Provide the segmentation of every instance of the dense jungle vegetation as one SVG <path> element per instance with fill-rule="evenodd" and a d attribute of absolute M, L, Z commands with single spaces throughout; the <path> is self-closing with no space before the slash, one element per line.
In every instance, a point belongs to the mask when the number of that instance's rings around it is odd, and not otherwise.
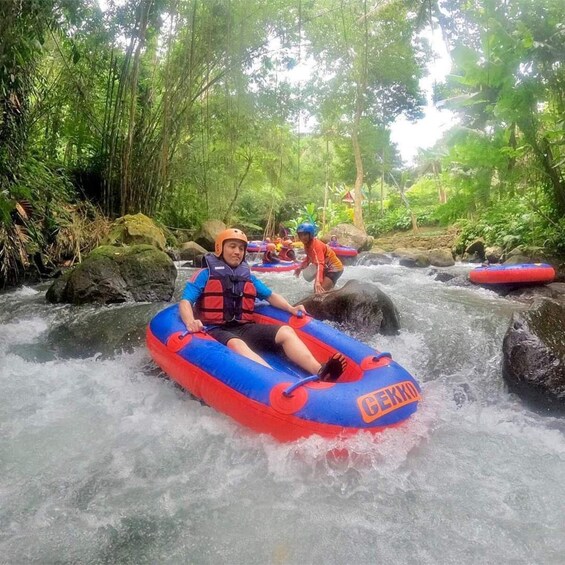
<path fill-rule="evenodd" d="M 322 229 L 346 220 L 374 235 L 393 229 L 412 229 L 418 225 L 459 225 L 463 240 L 478 236 L 507 248 L 526 243 L 565 253 L 565 2 L 559 0 L 207 0 L 1 0 L 0 5 L 0 284 L 14 283 L 32 269 L 42 273 L 78 259 L 101 241 L 111 219 L 127 213 L 144 212 L 165 227 L 196 230 L 203 220 L 214 217 L 258 235 L 271 223 L 314 219 Z M 433 56 L 423 30 L 440 28 L 453 62 L 450 75 L 434 90 L 434 103 L 457 113 L 458 122 L 433 148 L 421 152 L 415 166 L 405 167 L 390 137 L 390 126 L 401 114 L 413 120 L 420 118 L 426 100 L 419 85 Z M 342 201 L 347 191 L 354 195 L 354 205 Z M 314 73 L 298 72 L 314 65 Z"/>

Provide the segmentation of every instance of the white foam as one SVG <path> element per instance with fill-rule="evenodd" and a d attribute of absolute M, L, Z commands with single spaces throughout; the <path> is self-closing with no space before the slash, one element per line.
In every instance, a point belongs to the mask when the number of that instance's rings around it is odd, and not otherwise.
<path fill-rule="evenodd" d="M 352 268 L 351 276 L 370 278 L 390 292 L 400 312 L 402 327 L 399 336 L 368 335 L 367 342 L 387 351 L 422 383 L 422 401 L 416 414 L 402 425 L 373 436 L 364 432 L 346 441 L 313 437 L 286 444 L 256 434 L 198 402 L 167 379 L 160 377 L 144 347 L 111 358 L 61 359 L 50 355 L 37 362 L 24 352 L 50 347 L 45 336 L 53 312 L 63 320 L 80 315 L 76 310 L 53 308 L 38 316 L 33 295 L 12 296 L 15 315 L 0 328 L 2 344 L 0 352 L 0 503 L 4 536 L 0 536 L 0 553 L 6 562 L 146 562 L 323 563 L 559 563 L 565 551 L 565 539 L 559 526 L 565 522 L 565 484 L 562 479 L 565 456 L 565 427 L 560 419 L 537 416 L 505 391 L 500 374 L 500 346 L 513 305 L 499 298 L 455 291 L 402 267 Z M 311 290 L 311 285 L 280 273 L 263 277 L 290 299 Z M 80 310 L 87 319 L 90 310 Z"/>

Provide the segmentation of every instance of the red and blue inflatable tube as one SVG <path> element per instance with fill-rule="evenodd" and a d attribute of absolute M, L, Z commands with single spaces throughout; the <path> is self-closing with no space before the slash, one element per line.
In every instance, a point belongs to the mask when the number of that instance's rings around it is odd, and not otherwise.
<path fill-rule="evenodd" d="M 336 245 L 330 245 L 331 249 L 335 252 L 337 256 L 353 257 L 358 255 L 358 252 L 356 248 L 346 246 Z"/>
<path fill-rule="evenodd" d="M 530 264 L 498 265 L 474 268 L 469 274 L 469 279 L 476 284 L 513 284 L 518 283 L 541 284 L 551 282 L 555 279 L 555 270 L 551 265 L 542 263 Z"/>
<path fill-rule="evenodd" d="M 279 262 L 267 262 L 251 264 L 250 267 L 251 270 L 257 272 L 286 272 L 295 270 L 299 265 L 299 263 L 292 261 L 281 261 Z"/>
<path fill-rule="evenodd" d="M 178 305 L 173 305 L 158 313 L 150 322 L 146 333 L 147 346 L 155 362 L 177 383 L 210 406 L 257 432 L 269 434 L 281 441 L 292 441 L 315 434 L 325 437 L 344 437 L 361 431 L 378 432 L 406 421 L 416 410 L 421 398 L 421 390 L 415 379 L 386 353 L 381 353 L 329 326 L 308 316 L 299 318 L 267 305 L 257 306 L 255 317 L 257 322 L 281 325 L 287 324 L 294 328 L 320 363 L 339 350 L 349 361 L 345 372 L 336 383 L 309 382 L 302 370 L 275 352 L 261 353 L 273 368 L 265 367 L 235 353 L 204 333 L 188 334 L 179 314 Z"/>
<path fill-rule="evenodd" d="M 248 243 L 246 251 L 249 253 L 254 253 L 265 252 L 267 249 L 267 243 L 268 242 L 264 241 L 253 240 Z"/>

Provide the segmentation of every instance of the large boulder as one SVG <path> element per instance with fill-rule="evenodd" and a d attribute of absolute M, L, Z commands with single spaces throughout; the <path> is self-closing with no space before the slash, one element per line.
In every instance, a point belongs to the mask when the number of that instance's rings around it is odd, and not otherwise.
<path fill-rule="evenodd" d="M 350 224 L 339 224 L 331 229 L 328 235 L 325 239 L 329 240 L 333 235 L 337 236 L 337 239 L 340 245 L 352 247 L 360 251 L 370 250 L 374 241 L 373 237 L 368 235 L 362 230 Z"/>
<path fill-rule="evenodd" d="M 156 225 L 152 219 L 141 213 L 133 215 L 126 215 L 117 219 L 112 225 L 108 236 L 103 242 L 104 245 L 140 245 L 144 244 L 151 245 L 163 251 L 165 250 L 166 244 L 166 239 L 162 230 Z"/>
<path fill-rule="evenodd" d="M 165 304 L 159 303 L 133 303 L 119 308 L 100 308 L 88 309 L 83 313 L 59 320 L 55 320 L 50 326 L 47 336 L 50 351 L 54 353 L 61 358 L 84 358 L 99 354 L 103 357 L 111 357 L 118 353 L 125 351 L 130 352 L 143 344 L 147 325 L 154 315 L 164 308 Z"/>
<path fill-rule="evenodd" d="M 483 263 L 485 260 L 485 244 L 483 240 L 479 238 L 475 240 L 466 248 L 462 259 L 464 262 L 479 263 Z"/>
<path fill-rule="evenodd" d="M 559 282 L 554 282 L 548 284 L 523 286 L 511 290 L 507 293 L 506 297 L 522 302 L 531 304 L 531 303 L 542 298 L 548 298 L 565 306 L 565 283 Z"/>
<path fill-rule="evenodd" d="M 427 251 L 418 249 L 411 249 L 399 248 L 394 250 L 393 255 L 398 258 L 400 265 L 412 268 L 422 268 L 430 266 L 430 259 Z"/>
<path fill-rule="evenodd" d="M 431 266 L 438 267 L 450 267 L 456 264 L 455 263 L 451 250 L 446 248 L 438 248 L 436 249 L 431 249 L 428 253 L 429 258 Z"/>
<path fill-rule="evenodd" d="M 511 390 L 537 407 L 552 410 L 565 411 L 565 306 L 550 300 L 544 300 L 535 304 L 533 308 L 527 311 L 514 313 L 503 342 L 503 376 Z"/>
<path fill-rule="evenodd" d="M 325 293 L 310 296 L 301 301 L 310 315 L 317 319 L 333 321 L 346 324 L 353 327 L 357 330 L 388 335 L 396 335 L 400 328 L 399 314 L 392 300 L 374 284 L 352 280 L 346 283 L 342 288 Z"/>
<path fill-rule="evenodd" d="M 448 286 L 474 287 L 474 285 L 469 279 L 468 271 L 469 272 L 468 267 L 457 265 L 456 266 L 443 269 L 437 268 L 430 268 L 426 274 L 433 277 L 436 281 L 444 283 Z"/>
<path fill-rule="evenodd" d="M 181 245 L 179 256 L 181 260 L 186 261 L 190 261 L 194 260 L 197 256 L 206 254 L 207 250 L 194 241 L 189 241 Z"/>
<path fill-rule="evenodd" d="M 504 264 L 534 263 L 551 262 L 551 258 L 549 257 L 547 252 L 544 248 L 537 246 L 531 246 L 521 245 L 516 247 L 504 254 L 503 259 Z"/>
<path fill-rule="evenodd" d="M 215 220 L 211 219 L 204 222 L 195 238 L 195 242 L 207 251 L 214 251 L 215 240 L 220 233 L 226 229 L 226 225 L 219 220 Z"/>
<path fill-rule="evenodd" d="M 102 246 L 97 248 L 79 265 L 67 273 L 49 288 L 46 296 L 47 300 L 54 303 L 67 302 L 74 304 L 95 303 L 116 303 L 130 301 L 142 302 L 169 301 L 173 294 L 176 275 L 176 269 L 172 260 L 167 254 L 149 245 L 137 245 L 128 247 Z"/>
<path fill-rule="evenodd" d="M 485 258 L 488 263 L 491 264 L 499 263 L 504 253 L 503 247 L 494 245 L 494 246 L 485 247 Z"/>
<path fill-rule="evenodd" d="M 379 265 L 392 264 L 392 258 L 384 252 L 378 251 L 374 251 L 368 252 L 363 252 L 358 255 L 357 258 L 356 264 L 364 266 Z"/>

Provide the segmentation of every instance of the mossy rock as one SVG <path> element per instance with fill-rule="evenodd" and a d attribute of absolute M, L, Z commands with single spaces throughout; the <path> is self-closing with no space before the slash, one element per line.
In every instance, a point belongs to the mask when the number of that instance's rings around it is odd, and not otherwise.
<path fill-rule="evenodd" d="M 133 215 L 126 215 L 117 219 L 112 225 L 108 237 L 105 239 L 104 244 L 111 245 L 135 245 L 146 244 L 151 245 L 163 251 L 166 249 L 166 238 L 163 232 L 152 219 L 141 213 Z"/>
<path fill-rule="evenodd" d="M 130 247 L 102 246 L 97 248 L 79 265 L 61 279 L 53 284 L 47 292 L 46 299 L 53 303 L 66 302 L 75 304 L 98 303 L 102 304 L 135 301 L 141 302 L 168 301 L 172 297 L 176 275 L 176 269 L 172 260 L 166 253 L 150 245 L 139 245 Z"/>

